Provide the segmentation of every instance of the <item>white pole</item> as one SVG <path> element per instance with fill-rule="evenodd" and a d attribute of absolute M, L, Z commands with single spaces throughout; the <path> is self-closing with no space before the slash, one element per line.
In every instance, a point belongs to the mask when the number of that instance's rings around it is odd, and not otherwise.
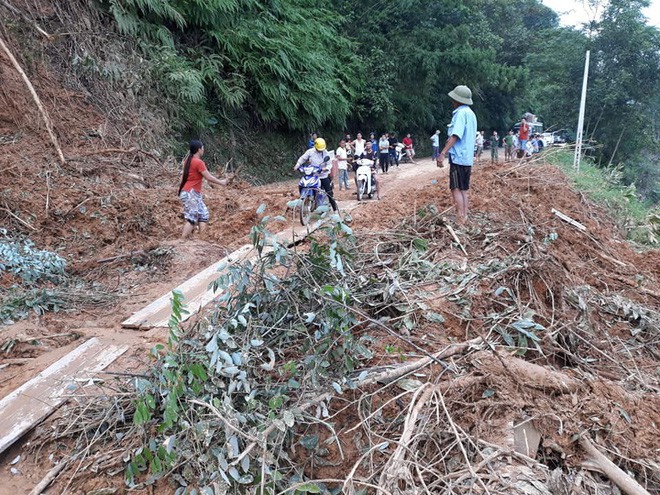
<path fill-rule="evenodd" d="M 581 152 L 582 148 L 583 134 L 584 119 L 586 100 L 588 76 L 590 57 L 590 51 L 588 50 L 586 54 L 584 73 L 580 107 L 577 131 L 574 161 L 574 167 L 578 173 L 580 169 Z"/>

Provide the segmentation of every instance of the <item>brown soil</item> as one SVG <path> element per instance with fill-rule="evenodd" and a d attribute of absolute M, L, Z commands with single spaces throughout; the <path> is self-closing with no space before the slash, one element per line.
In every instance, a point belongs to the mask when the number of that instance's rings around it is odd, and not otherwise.
<path fill-rule="evenodd" d="M 24 84 L 4 57 L 0 57 L 0 169 L 5 186 L 0 192 L 0 223 L 14 234 L 29 236 L 39 247 L 58 251 L 69 263 L 70 272 L 109 298 L 103 304 L 37 317 L 0 329 L 0 345 L 13 340 L 14 344 L 0 359 L 0 398 L 9 393 L 87 338 L 98 335 L 131 345 L 131 350 L 110 368 L 115 371 L 137 370 L 145 366 L 147 350 L 166 337 L 162 328 L 140 333 L 120 328 L 121 321 L 248 240 L 248 232 L 257 219 L 256 208 L 265 202 L 270 213 L 288 215 L 285 203 L 296 196 L 295 182 L 254 188 L 239 180 L 229 187 L 206 188 L 205 195 L 212 217 L 205 240 L 178 241 L 182 222 L 175 192 L 179 170 L 178 160 L 139 153 L 92 153 L 111 148 L 129 149 L 141 136 L 132 132 L 130 144 L 121 139 L 127 130 L 114 125 L 89 94 L 73 88 L 45 63 L 30 62 L 29 75 L 52 118 L 68 163 L 60 167 Z M 472 223 L 456 232 L 469 255 L 466 261 L 443 226 L 434 233 L 439 262 L 476 264 L 490 260 L 493 253 L 521 256 L 521 271 L 513 278 L 491 280 L 473 300 L 472 314 L 481 316 L 467 322 L 458 303 L 439 296 L 427 303 L 447 319 L 442 327 L 427 325 L 417 329 L 411 338 L 431 349 L 488 333 L 483 318 L 497 306 L 491 294 L 500 284 L 516 289 L 519 304 L 535 304 L 543 322 L 575 323 L 583 314 L 560 297 L 566 289 L 588 285 L 603 294 L 621 296 L 659 312 L 660 250 L 637 251 L 623 239 L 605 212 L 571 188 L 563 174 L 549 165 L 475 166 L 471 199 Z M 660 422 L 657 373 L 657 336 L 631 337 L 632 322 L 596 311 L 586 311 L 590 317 L 592 354 L 597 363 L 578 371 L 568 354 L 553 348 L 543 363 L 563 369 L 585 383 L 576 394 L 551 395 L 469 362 L 464 365 L 479 379 L 466 388 L 449 389 L 446 400 L 454 402 L 461 427 L 477 436 L 494 441 L 502 434 L 502 424 L 523 411 L 534 418 L 544 437 L 544 456 L 561 458 L 577 466 L 582 455 L 566 432 L 597 431 L 601 439 L 616 446 L 622 458 L 657 458 L 657 429 Z M 430 161 L 421 160 L 418 166 L 405 165 L 382 178 L 384 200 L 366 202 L 352 213 L 354 230 L 359 233 L 402 229 L 421 220 L 422 210 L 432 204 L 452 222 L 452 201 L 446 187 L 446 170 L 437 170 Z M 28 493 L 53 464 L 47 459 L 52 450 L 59 457 L 67 445 L 33 449 L 30 435 L 0 457 L 0 495 Z M 360 456 L 361 440 L 350 434 L 340 434 L 345 460 L 331 443 L 324 467 L 305 459 L 302 447 L 290 456 L 306 464 L 307 475 L 323 478 L 341 478 Z M 395 362 L 413 350 L 390 335 L 379 340 L 373 366 Z M 72 485 L 72 494 L 111 486 L 124 493 L 121 473 L 114 476 L 87 474 Z M 361 420 L 356 410 L 349 409 L 336 418 L 336 431 L 347 429 Z M 580 232 L 551 213 L 553 207 L 585 224 L 587 233 Z M 150 253 L 146 258 L 128 257 L 100 265 L 97 260 L 139 250 Z M 399 416 L 404 405 L 392 402 L 382 411 L 385 421 Z M 9 462 L 20 454 L 19 475 L 11 475 Z M 16 280 L 2 273 L 0 287 L 9 288 Z M 397 394 L 391 389 L 377 398 L 382 404 Z M 482 398 L 485 389 L 497 390 L 495 401 Z M 575 347 L 586 347 L 590 342 L 575 342 L 569 334 L 565 340 Z M 339 200 L 353 200 L 351 192 L 336 192 Z M 329 434 L 323 429 L 300 433 L 318 433 L 324 440 Z M 439 377 L 442 370 L 432 367 L 429 375 Z M 556 241 L 537 242 L 555 233 Z M 56 486 L 63 490 L 71 473 Z M 564 418 L 560 434 L 556 418 Z M 17 55 L 19 43 L 9 43 Z M 627 358 L 620 349 L 629 346 Z M 419 289 L 433 291 L 432 284 Z M 600 354 L 612 353 L 609 361 Z"/>

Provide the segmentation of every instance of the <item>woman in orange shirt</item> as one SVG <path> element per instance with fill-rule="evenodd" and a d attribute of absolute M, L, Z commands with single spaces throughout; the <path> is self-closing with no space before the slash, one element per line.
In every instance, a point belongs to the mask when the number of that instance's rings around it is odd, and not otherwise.
<path fill-rule="evenodd" d="M 209 213 L 202 196 L 202 182 L 205 177 L 209 182 L 221 185 L 227 185 L 227 179 L 218 179 L 211 174 L 207 169 L 205 164 L 201 159 L 204 153 L 204 146 L 199 140 L 192 140 L 190 144 L 189 152 L 184 161 L 184 165 L 181 182 L 178 191 L 178 195 L 183 204 L 185 223 L 183 227 L 182 234 L 183 239 L 187 238 L 193 231 L 196 225 L 201 235 L 209 219 Z"/>

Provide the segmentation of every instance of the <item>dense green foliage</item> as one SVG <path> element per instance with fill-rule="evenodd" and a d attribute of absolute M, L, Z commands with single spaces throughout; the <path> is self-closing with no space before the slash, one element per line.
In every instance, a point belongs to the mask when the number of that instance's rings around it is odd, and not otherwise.
<path fill-rule="evenodd" d="M 625 179 L 653 202 L 660 198 L 657 130 L 653 126 L 653 116 L 658 107 L 660 90 L 657 72 L 660 61 L 660 37 L 656 28 L 648 26 L 641 13 L 648 0 L 611 0 L 604 4 L 603 17 L 581 30 L 559 27 L 557 15 L 538 0 L 469 0 L 457 3 L 446 0 L 360 0 L 274 0 L 262 3 L 256 0 L 106 0 L 100 4 L 113 19 L 120 32 L 139 40 L 155 83 L 163 94 L 162 104 L 186 133 L 266 130 L 299 134 L 320 128 L 331 139 L 344 130 L 413 132 L 422 148 L 433 129 L 444 127 L 451 117 L 446 93 L 457 84 L 467 84 L 473 91 L 480 129 L 506 132 L 527 110 L 537 114 L 547 127 L 575 132 L 585 50 L 592 52 L 586 135 L 598 143 L 596 157 L 601 166 L 625 164 Z"/>
<path fill-rule="evenodd" d="M 116 21 L 120 32 L 140 38 L 154 65 L 155 79 L 160 82 L 171 109 L 176 109 L 181 119 L 197 127 L 205 127 L 210 119 L 228 118 L 238 109 L 249 110 L 258 121 L 291 129 L 301 129 L 326 123 L 341 124 L 348 114 L 355 90 L 360 81 L 355 79 L 355 49 L 349 40 L 338 35 L 338 19 L 314 0 L 296 0 L 265 2 L 253 0 L 216 0 L 208 1 L 164 0 L 109 0 L 106 6 Z"/>

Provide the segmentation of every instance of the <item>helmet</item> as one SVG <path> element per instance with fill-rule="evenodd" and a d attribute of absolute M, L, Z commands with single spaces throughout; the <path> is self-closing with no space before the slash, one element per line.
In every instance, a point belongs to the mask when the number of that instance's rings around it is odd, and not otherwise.
<path fill-rule="evenodd" d="M 459 85 L 454 88 L 448 95 L 455 101 L 462 104 L 468 105 L 472 105 L 473 103 L 471 90 L 467 86 Z"/>
<path fill-rule="evenodd" d="M 314 148 L 318 151 L 322 151 L 326 149 L 326 143 L 324 139 L 322 138 L 317 138 L 314 142 Z"/>

